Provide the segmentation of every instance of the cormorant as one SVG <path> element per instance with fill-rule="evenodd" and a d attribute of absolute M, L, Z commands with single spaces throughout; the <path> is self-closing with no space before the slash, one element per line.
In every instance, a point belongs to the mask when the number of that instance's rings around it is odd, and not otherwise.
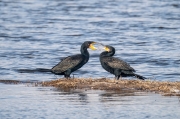
<path fill-rule="evenodd" d="M 103 49 L 106 50 L 100 54 L 100 60 L 101 64 L 104 69 L 112 74 L 114 74 L 116 79 L 118 80 L 120 76 L 121 77 L 134 76 L 138 78 L 139 79 L 143 80 L 147 78 L 144 77 L 134 73 L 135 71 L 129 64 L 122 60 L 114 57 L 112 57 L 115 53 L 115 48 L 111 46 L 107 45 L 106 46 L 105 45 Z"/>
<path fill-rule="evenodd" d="M 81 46 L 80 52 L 82 53 L 80 54 L 78 54 L 66 57 L 67 58 L 62 59 L 62 61 L 60 62 L 51 69 L 51 72 L 57 75 L 64 75 L 65 78 L 70 78 L 70 74 L 75 71 L 82 67 L 82 66 L 88 62 L 89 58 L 89 53 L 87 49 L 88 48 L 93 49 L 91 50 L 96 50 L 96 48 L 92 45 L 96 43 L 97 42 L 89 41 L 85 41 Z"/>

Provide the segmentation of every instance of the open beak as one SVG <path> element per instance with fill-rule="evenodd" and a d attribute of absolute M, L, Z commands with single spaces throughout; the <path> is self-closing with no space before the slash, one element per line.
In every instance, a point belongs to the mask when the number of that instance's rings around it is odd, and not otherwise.
<path fill-rule="evenodd" d="M 110 50 L 107 46 L 101 43 L 95 42 L 94 42 L 90 44 L 89 48 L 93 50 L 104 50 L 109 52 Z M 98 47 L 97 49 L 94 45 L 96 44 Z"/>
<path fill-rule="evenodd" d="M 109 52 L 110 50 L 108 47 L 104 46 L 103 50 L 104 48 L 104 50 Z"/>
<path fill-rule="evenodd" d="M 94 42 L 90 44 L 89 48 L 93 50 L 97 50 L 97 48 L 93 45 L 97 43 L 96 42 Z"/>
<path fill-rule="evenodd" d="M 101 43 L 100 44 L 102 48 L 100 49 L 102 49 L 109 52 L 110 50 L 107 46 Z"/>

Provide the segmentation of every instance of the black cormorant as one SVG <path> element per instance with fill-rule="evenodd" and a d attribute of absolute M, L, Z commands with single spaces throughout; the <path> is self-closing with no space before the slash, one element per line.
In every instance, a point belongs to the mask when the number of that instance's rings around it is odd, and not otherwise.
<path fill-rule="evenodd" d="M 100 54 L 100 60 L 101 64 L 104 69 L 112 74 L 114 74 L 116 79 L 119 79 L 119 77 L 136 76 L 135 77 L 142 80 L 147 79 L 144 77 L 134 73 L 135 71 L 129 64 L 122 60 L 114 57 L 112 57 L 115 53 L 115 48 L 111 46 L 107 45 L 103 47 L 105 48 L 104 49 L 105 51 Z"/>
<path fill-rule="evenodd" d="M 96 48 L 92 45 L 96 43 L 97 42 L 89 41 L 85 41 L 81 46 L 80 52 L 82 53 L 80 54 L 69 56 L 65 58 L 51 69 L 51 72 L 57 75 L 64 75 L 65 78 L 70 78 L 70 74 L 75 71 L 82 67 L 82 66 L 88 62 L 89 58 L 89 53 L 87 49 L 88 48 L 93 49 L 91 50 L 96 50 Z"/>

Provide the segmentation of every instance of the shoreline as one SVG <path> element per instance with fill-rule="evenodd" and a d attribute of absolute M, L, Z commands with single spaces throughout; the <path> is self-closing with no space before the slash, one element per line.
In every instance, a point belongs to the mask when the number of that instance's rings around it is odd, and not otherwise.
<path fill-rule="evenodd" d="M 96 90 L 117 91 L 128 90 L 136 92 L 136 91 L 149 92 L 153 92 L 161 94 L 165 96 L 180 96 L 180 82 L 159 81 L 145 80 L 130 80 L 126 79 L 118 80 L 106 78 L 93 79 L 91 78 L 83 78 L 67 79 L 63 78 L 61 79 L 55 80 L 42 82 L 41 85 L 47 87 L 45 86 L 50 86 L 55 87 L 61 89 L 70 89 L 72 90 L 77 89 Z"/>
<path fill-rule="evenodd" d="M 144 92 L 154 92 L 160 94 L 164 96 L 180 96 L 180 81 L 172 82 L 168 81 L 164 81 L 140 80 L 132 80 L 124 79 L 118 80 L 106 78 L 100 78 L 96 79 L 92 78 L 78 78 L 70 79 L 60 78 L 60 79 L 48 81 L 38 82 L 23 81 L 13 80 L 0 80 L 0 83 L 11 84 L 32 84 L 32 86 L 52 87 L 54 87 L 58 89 L 65 90 L 86 89 L 84 90 L 99 90 L 114 91 L 118 92 L 119 91 L 123 92 L 122 91 L 127 90 L 135 92 L 139 91 Z"/>

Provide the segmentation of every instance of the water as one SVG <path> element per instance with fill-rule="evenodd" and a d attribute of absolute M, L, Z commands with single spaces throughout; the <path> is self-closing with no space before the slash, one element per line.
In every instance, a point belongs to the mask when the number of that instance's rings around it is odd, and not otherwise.
<path fill-rule="evenodd" d="M 36 0 L 27 1 L 21 0 L 16 1 L 6 0 L 0 0 L 0 70 L 1 80 L 44 81 L 60 78 L 63 76 L 55 76 L 50 73 L 19 73 L 18 70 L 25 69 L 45 68 L 50 69 L 59 62 L 61 58 L 74 54 L 79 53 L 80 46 L 84 41 L 91 40 L 114 46 L 116 49 L 116 57 L 123 59 L 129 63 L 137 72 L 137 73 L 154 80 L 165 81 L 180 81 L 180 48 L 180 4 L 179 0 L 164 1 L 158 0 L 125 0 L 94 0 L 86 1 L 80 0 L 76 1 L 70 0 L 44 0 L 46 1 Z M 97 118 L 107 118 L 111 117 L 116 118 L 163 118 L 175 118 L 179 116 L 176 112 L 179 105 L 177 98 L 162 97 L 158 95 L 153 95 L 146 94 L 142 96 L 123 96 L 123 99 L 130 99 L 127 101 L 121 101 L 122 96 L 116 95 L 111 95 L 112 101 L 108 98 L 105 102 L 99 101 L 103 97 L 99 94 L 107 92 L 85 92 L 90 103 L 82 103 L 78 104 L 72 103 L 68 100 L 77 100 L 79 93 L 75 93 L 67 94 L 62 91 L 51 91 L 47 88 L 41 88 L 26 87 L 23 85 L 9 85 L 1 84 L 0 104 L 4 106 L 0 108 L 0 114 L 4 118 L 10 118 L 14 117 L 21 118 L 38 118 L 54 117 L 59 114 L 64 118 L 73 118 L 78 117 L 78 113 L 81 111 L 80 118 L 88 117 Z M 73 73 L 77 77 L 95 77 L 93 78 L 106 77 L 113 78 L 114 76 L 101 68 L 98 56 L 101 51 L 89 51 L 91 55 L 89 62 L 79 70 Z M 65 101 L 58 98 L 65 95 Z M 118 98 L 118 102 L 113 100 Z M 43 111 L 47 111 L 44 116 Z M 10 108 L 13 104 L 14 108 Z M 64 111 L 60 111 L 63 107 Z M 142 114 L 139 110 L 143 110 Z M 140 101 L 142 98 L 144 102 Z M 156 101 L 161 100 L 162 102 Z M 51 112 L 53 116 L 51 117 Z"/>
<path fill-rule="evenodd" d="M 90 91 L 79 90 L 71 92 L 63 92 L 56 90 L 52 88 L 44 88 L 30 87 L 22 85 L 0 85 L 0 89 L 3 96 L 0 97 L 0 103 L 1 107 L 0 114 L 2 119 L 7 118 L 23 118 L 30 119 L 35 118 L 39 119 L 40 118 L 52 119 L 57 118 L 68 119 L 66 118 L 74 119 L 78 119 L 82 118 L 93 119 L 118 118 L 127 119 L 127 118 L 142 119 L 148 118 L 152 119 L 156 118 L 157 119 L 161 118 L 166 119 L 172 118 L 174 119 L 178 119 L 180 115 L 179 111 L 180 105 L 180 99 L 174 97 L 168 98 L 170 97 L 163 97 L 159 95 L 155 94 L 148 94 L 139 92 L 135 93 L 129 93 L 127 97 L 125 94 L 122 94 L 102 91 L 98 91 L 88 90 Z"/>

